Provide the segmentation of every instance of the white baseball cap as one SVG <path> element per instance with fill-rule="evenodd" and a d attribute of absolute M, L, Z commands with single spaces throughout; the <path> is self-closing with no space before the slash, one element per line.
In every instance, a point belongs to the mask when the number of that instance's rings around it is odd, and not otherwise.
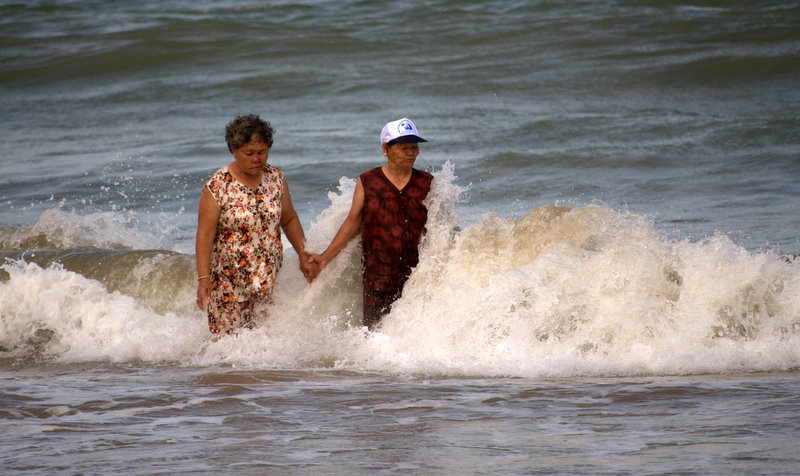
<path fill-rule="evenodd" d="M 427 142 L 427 140 L 419 136 L 417 129 L 413 122 L 407 118 L 404 118 L 386 123 L 381 132 L 380 136 L 381 144 L 392 142 L 414 143 L 417 142 Z"/>

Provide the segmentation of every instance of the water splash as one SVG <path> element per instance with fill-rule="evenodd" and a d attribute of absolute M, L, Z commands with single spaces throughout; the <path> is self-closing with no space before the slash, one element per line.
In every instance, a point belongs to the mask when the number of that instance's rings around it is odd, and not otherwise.
<path fill-rule="evenodd" d="M 21 259 L 2 265 L 7 277 L 0 281 L 0 356 L 18 360 L 182 362 L 187 365 L 231 365 L 261 368 L 339 368 L 348 370 L 409 375 L 558 377 L 716 373 L 796 369 L 800 366 L 800 264 L 767 251 L 749 252 L 722 234 L 697 242 L 665 237 L 648 218 L 598 205 L 571 207 L 551 205 L 534 208 L 518 221 L 489 214 L 463 230 L 458 227 L 457 207 L 463 190 L 455 185 L 452 166 L 447 163 L 435 177 L 421 259 L 399 299 L 376 332 L 368 332 L 361 323 L 361 271 L 359 243 L 356 239 L 308 286 L 298 269 L 297 256 L 289 250 L 272 299 L 260 312 L 260 326 L 237 337 L 214 340 L 208 335 L 204 315 L 192 305 L 194 280 L 191 256 L 172 252 L 123 251 L 116 262 L 107 252 L 92 251 L 85 260 L 108 260 L 109 269 L 128 267 L 125 273 L 73 271 L 60 264 L 37 265 Z M 331 204 L 309 228 L 309 249 L 323 249 L 349 210 L 354 181 L 345 177 L 329 196 Z"/>

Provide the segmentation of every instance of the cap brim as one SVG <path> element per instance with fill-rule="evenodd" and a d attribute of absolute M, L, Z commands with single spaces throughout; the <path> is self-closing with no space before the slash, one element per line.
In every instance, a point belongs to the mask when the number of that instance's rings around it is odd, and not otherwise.
<path fill-rule="evenodd" d="M 387 142 L 388 144 L 397 143 L 409 143 L 428 142 L 427 140 L 420 137 L 416 135 L 410 134 L 409 135 L 405 135 L 394 139 Z"/>

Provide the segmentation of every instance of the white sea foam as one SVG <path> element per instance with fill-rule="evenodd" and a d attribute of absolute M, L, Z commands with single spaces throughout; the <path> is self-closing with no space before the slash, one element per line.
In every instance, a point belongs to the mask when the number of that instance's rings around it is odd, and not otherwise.
<path fill-rule="evenodd" d="M 3 268 L 10 276 L 9 280 L 0 284 L 0 317 L 0 346 L 8 357 L 33 357 L 53 358 L 66 362 L 98 361 L 121 362 L 138 360 L 150 362 L 183 361 L 197 353 L 197 343 L 206 338 L 207 331 L 204 321 L 197 316 L 178 315 L 170 312 L 159 314 L 145 304 L 119 292 L 111 292 L 99 282 L 55 266 L 43 270 L 37 265 L 19 262 L 6 262 Z"/>
<path fill-rule="evenodd" d="M 453 169 L 447 163 L 437 176 L 420 262 L 401 296 L 378 330 L 371 334 L 361 327 L 360 251 L 356 239 L 309 286 L 302 280 L 295 254 L 288 249 L 272 302 L 263 310 L 260 328 L 216 341 L 208 335 L 204 315 L 189 305 L 151 306 L 141 289 L 136 298 L 57 266 L 45 269 L 19 261 L 4 264 L 9 279 L 0 283 L 0 344 L 6 357 L 27 358 L 38 357 L 66 361 L 112 361 L 181 362 L 187 365 L 231 365 L 264 368 L 332 367 L 360 371 L 417 375 L 545 377 L 717 373 L 792 369 L 800 367 L 800 266 L 768 252 L 749 252 L 721 234 L 697 243 L 666 238 L 645 218 L 600 206 L 535 208 L 518 221 L 490 215 L 462 230 L 457 230 L 457 204 L 462 190 L 453 184 Z M 343 178 L 338 193 L 330 194 L 331 206 L 320 215 L 309 230 L 309 249 L 321 250 L 332 237 L 349 209 L 354 181 Z M 162 261 L 147 257 L 141 264 L 150 273 Z M 192 300 L 191 293 L 182 287 L 175 299 Z"/>
<path fill-rule="evenodd" d="M 0 230 L 0 249 L 34 249 L 44 247 L 62 249 L 84 247 L 123 247 L 135 249 L 162 249 L 166 247 L 167 234 L 140 230 L 135 216 L 116 212 L 97 212 L 82 214 L 57 207 L 43 211 L 37 222 L 29 228 Z"/>

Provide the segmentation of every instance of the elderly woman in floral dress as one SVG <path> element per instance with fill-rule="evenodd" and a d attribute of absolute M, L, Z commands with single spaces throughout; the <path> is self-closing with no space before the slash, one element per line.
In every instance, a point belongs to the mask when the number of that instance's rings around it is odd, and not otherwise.
<path fill-rule="evenodd" d="M 271 296 L 276 277 L 283 260 L 281 228 L 299 257 L 301 271 L 309 282 L 315 277 L 319 270 L 306 254 L 304 232 L 291 200 L 288 185 L 281 171 L 267 163 L 269 150 L 273 143 L 274 128 L 254 114 L 236 117 L 226 128 L 226 143 L 235 160 L 213 174 L 204 187 L 200 198 L 196 242 L 196 263 L 198 275 L 197 306 L 207 311 L 209 330 L 213 333 L 236 333 L 237 329 L 254 327 L 254 306 Z"/>

